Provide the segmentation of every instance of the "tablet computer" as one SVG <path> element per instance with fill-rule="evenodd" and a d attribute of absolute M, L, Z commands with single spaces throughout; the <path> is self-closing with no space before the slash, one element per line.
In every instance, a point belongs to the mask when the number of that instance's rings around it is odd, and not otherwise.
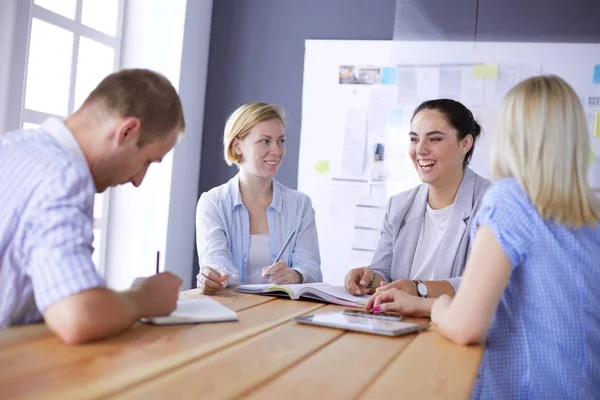
<path fill-rule="evenodd" d="M 398 336 L 426 329 L 429 327 L 429 324 L 418 324 L 395 320 L 385 316 L 380 317 L 376 314 L 349 314 L 341 311 L 339 312 L 329 312 L 311 315 L 296 317 L 292 319 L 297 322 L 302 323 L 361 332 L 390 336 Z"/>

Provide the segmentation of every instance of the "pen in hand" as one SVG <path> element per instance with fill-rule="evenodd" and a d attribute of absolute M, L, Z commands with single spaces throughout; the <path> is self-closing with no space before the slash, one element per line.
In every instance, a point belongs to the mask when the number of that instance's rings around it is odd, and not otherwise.
<path fill-rule="evenodd" d="M 158 250 L 156 253 L 156 274 L 159 274 L 160 255 L 160 253 Z"/>
<path fill-rule="evenodd" d="M 285 251 L 289 245 L 292 239 L 296 232 L 296 230 L 295 229 L 291 231 L 291 232 L 277 256 L 274 262 L 274 264 L 280 261 Z M 267 274 L 266 276 L 267 280 L 269 278 L 269 274 Z"/>

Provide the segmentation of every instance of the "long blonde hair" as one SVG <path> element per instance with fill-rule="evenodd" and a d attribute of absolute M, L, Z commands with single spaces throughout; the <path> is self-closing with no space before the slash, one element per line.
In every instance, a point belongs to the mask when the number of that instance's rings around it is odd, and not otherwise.
<path fill-rule="evenodd" d="M 523 81 L 509 91 L 504 100 L 494 138 L 492 153 L 492 175 L 494 179 L 514 177 L 521 183 L 542 218 L 573 227 L 581 227 L 585 225 L 594 225 L 600 218 L 600 205 L 587 182 L 587 175 L 589 164 L 590 142 L 586 120 L 582 105 L 574 90 L 562 79 L 556 76 L 538 76 Z"/>

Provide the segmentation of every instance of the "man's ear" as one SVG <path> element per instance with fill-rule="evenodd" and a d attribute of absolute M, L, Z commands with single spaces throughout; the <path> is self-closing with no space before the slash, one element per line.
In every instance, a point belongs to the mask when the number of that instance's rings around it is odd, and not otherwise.
<path fill-rule="evenodd" d="M 139 119 L 135 117 L 127 117 L 122 119 L 121 123 L 117 126 L 117 144 L 121 145 L 133 142 L 133 143 L 137 143 L 139 138 L 140 133 L 141 123 Z"/>

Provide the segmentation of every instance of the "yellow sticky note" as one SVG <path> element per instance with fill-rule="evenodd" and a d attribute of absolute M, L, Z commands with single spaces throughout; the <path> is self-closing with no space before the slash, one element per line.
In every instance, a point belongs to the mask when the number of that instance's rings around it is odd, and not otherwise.
<path fill-rule="evenodd" d="M 600 137 L 600 112 L 596 112 L 594 130 L 594 136 L 596 137 Z"/>
<path fill-rule="evenodd" d="M 328 173 L 330 169 L 329 162 L 325 160 L 318 160 L 315 165 L 315 170 L 321 175 Z"/>
<path fill-rule="evenodd" d="M 473 66 L 473 78 L 477 78 L 498 79 L 498 64 L 478 64 Z"/>
<path fill-rule="evenodd" d="M 593 150 L 593 149 L 590 148 L 589 163 L 590 165 L 594 163 L 596 159 L 596 156 Z"/>

